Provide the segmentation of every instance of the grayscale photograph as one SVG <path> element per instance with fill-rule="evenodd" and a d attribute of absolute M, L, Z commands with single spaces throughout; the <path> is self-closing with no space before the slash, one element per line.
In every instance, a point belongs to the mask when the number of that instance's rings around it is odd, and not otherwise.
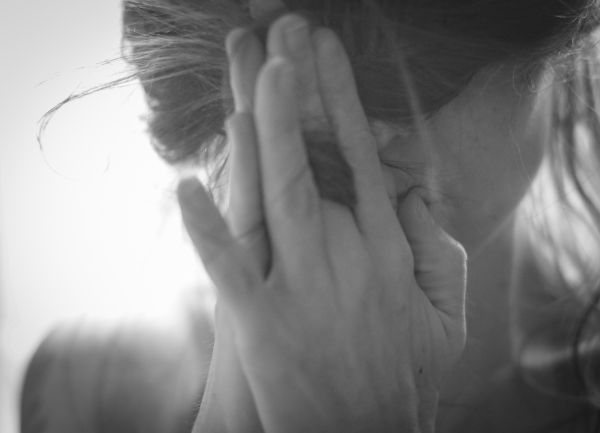
<path fill-rule="evenodd" d="M 3 2 L 0 81 L 0 433 L 600 433 L 600 0 L 60 0 L 52 2 Z"/>

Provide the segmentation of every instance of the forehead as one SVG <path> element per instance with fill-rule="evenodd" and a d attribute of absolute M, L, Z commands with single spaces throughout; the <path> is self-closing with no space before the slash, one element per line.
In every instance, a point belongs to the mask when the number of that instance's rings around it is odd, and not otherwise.
<path fill-rule="evenodd" d="M 504 143 L 508 140 L 517 138 L 529 128 L 529 121 L 532 114 L 547 99 L 545 98 L 552 86 L 544 86 L 541 82 L 543 75 L 539 74 L 535 77 L 536 82 L 529 85 L 517 79 L 513 68 L 507 67 L 499 67 L 494 69 L 486 70 L 475 76 L 469 85 L 453 100 L 437 112 L 428 122 L 431 129 L 437 136 L 445 136 L 451 139 L 462 140 L 464 146 L 473 140 L 480 144 L 485 145 L 487 141 L 492 145 L 496 141 Z"/>
<path fill-rule="evenodd" d="M 415 116 L 415 121 L 410 125 L 396 125 L 375 119 L 369 119 L 372 132 L 377 137 L 380 150 L 393 140 L 397 141 L 412 142 L 423 141 L 424 135 L 432 139 L 444 137 L 445 140 L 467 140 L 491 134 L 495 136 L 518 132 L 529 117 L 532 111 L 545 101 L 551 87 L 552 78 L 548 71 L 541 72 L 527 83 L 517 77 L 513 68 L 500 66 L 482 71 L 473 78 L 463 91 L 441 108 L 429 116 Z"/>

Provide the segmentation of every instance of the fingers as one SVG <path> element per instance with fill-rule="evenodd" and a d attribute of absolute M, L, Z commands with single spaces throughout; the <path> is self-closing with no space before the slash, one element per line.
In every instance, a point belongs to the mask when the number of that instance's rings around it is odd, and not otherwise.
<path fill-rule="evenodd" d="M 250 258 L 265 276 L 270 266 L 270 250 L 267 230 L 264 219 L 256 133 L 254 126 L 254 117 L 247 113 L 236 113 L 227 120 L 226 127 L 231 148 L 229 160 L 230 167 L 229 184 L 229 204 L 227 214 L 227 218 L 233 237 L 251 253 Z"/>
<path fill-rule="evenodd" d="M 318 231 L 319 202 L 307 159 L 295 102 L 298 93 L 290 70 L 289 77 L 289 86 L 276 86 L 277 67 L 265 67 L 256 85 L 252 85 L 257 79 L 259 67 L 265 59 L 257 39 L 250 33 L 240 30 L 232 32 L 227 41 L 228 52 L 232 61 L 231 80 L 237 113 L 228 120 L 228 128 L 232 142 L 231 154 L 230 207 L 228 218 L 235 237 L 253 252 L 253 260 L 257 261 L 264 273 L 269 267 L 269 240 L 273 248 L 286 249 L 286 254 L 277 257 L 295 257 L 302 252 L 306 253 L 307 249 L 301 250 L 302 243 L 311 242 L 317 237 L 310 237 L 311 230 Z M 284 41 L 282 33 L 288 27 L 282 22 L 277 28 L 270 31 L 270 47 L 276 46 L 275 40 Z M 296 17 L 306 40 L 304 54 L 311 46 L 307 23 Z M 291 52 L 280 43 L 278 48 L 271 48 L 271 55 Z M 306 81 L 316 90 L 316 75 L 313 62 L 312 78 Z M 251 117 L 239 113 L 255 111 L 255 132 L 252 127 Z M 297 60 L 296 67 L 306 68 L 306 60 Z M 266 215 L 269 231 L 264 230 L 263 211 Z M 296 253 L 290 254 L 289 250 L 296 248 Z"/>
<path fill-rule="evenodd" d="M 270 30 L 267 43 L 268 52 L 271 57 L 280 56 L 285 57 L 290 60 L 296 73 L 297 94 L 300 101 L 300 113 L 303 130 L 307 131 L 328 129 L 324 108 L 319 91 L 314 49 L 311 40 L 311 29 L 307 20 L 298 15 L 288 14 L 273 24 Z"/>
<path fill-rule="evenodd" d="M 235 106 L 235 111 L 239 113 L 252 112 L 254 104 L 255 90 L 256 81 L 261 68 L 265 60 L 265 55 L 261 43 L 253 32 L 245 29 L 235 29 L 228 36 L 226 42 L 226 46 L 230 64 L 230 81 L 234 98 Z"/>
<path fill-rule="evenodd" d="M 226 126 L 230 149 L 229 204 L 227 219 L 233 235 L 250 253 L 250 257 L 265 276 L 270 266 L 270 255 L 267 231 L 264 222 L 257 140 L 252 111 L 254 106 L 256 81 L 265 57 L 261 43 L 252 32 L 237 28 L 229 34 L 226 43 L 230 64 L 230 79 L 235 105 L 235 113 L 227 119 Z"/>
<path fill-rule="evenodd" d="M 326 113 L 337 135 L 343 151 L 355 173 L 357 192 L 364 209 L 368 203 L 389 206 L 382 174 L 377 156 L 377 147 L 357 92 L 350 62 L 343 48 L 336 35 L 329 29 L 320 28 L 315 31 L 313 37 L 317 55 L 317 65 L 320 89 L 324 102 Z"/>
<path fill-rule="evenodd" d="M 398 215 L 413 253 L 415 277 L 418 284 L 432 304 L 443 316 L 449 319 L 447 323 L 453 325 L 452 332 L 456 338 L 464 338 L 465 332 L 465 306 L 466 266 L 467 258 L 464 248 L 447 234 L 435 221 L 422 199 L 414 191 L 409 193 L 399 207 Z"/>
<path fill-rule="evenodd" d="M 319 87 L 327 116 L 336 134 L 343 154 L 352 169 L 358 202 L 355 209 L 355 213 L 360 230 L 373 247 L 387 252 L 380 260 L 385 261 L 391 251 L 405 258 L 409 253 L 407 243 L 388 196 L 382 171 L 377 153 L 377 144 L 371 130 L 358 95 L 350 62 L 341 43 L 335 34 L 330 29 L 318 28 L 312 36 L 316 52 Z M 397 267 L 397 262 L 388 264 Z"/>
<path fill-rule="evenodd" d="M 215 284 L 222 299 L 231 307 L 236 314 L 243 314 L 247 306 L 251 290 L 259 280 L 253 270 L 247 263 L 244 256 L 235 240 L 231 235 L 228 228 L 219 211 L 198 180 L 194 179 L 185 179 L 179 185 L 177 193 L 185 227 L 209 275 Z"/>
<path fill-rule="evenodd" d="M 310 164 L 318 191 L 323 199 L 333 201 L 352 208 L 356 202 L 352 180 L 352 174 L 341 153 L 334 134 L 326 117 L 321 97 L 319 91 L 314 49 L 312 44 L 310 23 L 300 15 L 294 14 L 287 14 L 272 25 L 267 42 L 269 56 L 282 56 L 289 60 L 292 64 L 296 73 L 296 84 L 302 128 Z"/>
<path fill-rule="evenodd" d="M 315 248 L 322 240 L 322 226 L 320 210 L 320 201 L 308 163 L 299 120 L 295 94 L 294 72 L 289 62 L 280 58 L 273 58 L 267 62 L 258 79 L 255 109 L 255 113 L 262 179 L 264 205 L 274 256 L 289 260 L 316 260 Z M 300 269 L 304 263 L 296 263 L 294 267 Z"/>

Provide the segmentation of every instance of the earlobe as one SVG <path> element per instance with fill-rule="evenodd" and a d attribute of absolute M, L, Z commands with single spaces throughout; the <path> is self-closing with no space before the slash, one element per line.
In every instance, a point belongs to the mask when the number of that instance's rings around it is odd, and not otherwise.
<path fill-rule="evenodd" d="M 280 9 L 284 9 L 285 7 L 283 0 L 249 0 L 249 7 L 251 16 L 256 20 L 274 12 Z"/>

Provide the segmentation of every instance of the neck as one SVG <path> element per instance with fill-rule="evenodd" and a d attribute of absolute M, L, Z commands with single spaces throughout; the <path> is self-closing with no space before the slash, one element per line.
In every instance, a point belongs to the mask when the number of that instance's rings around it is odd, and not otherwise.
<path fill-rule="evenodd" d="M 496 233 L 494 237 L 469 263 L 467 291 L 467 333 L 468 339 L 466 355 L 472 361 L 477 363 L 473 366 L 482 371 L 492 371 L 509 362 L 510 356 L 509 331 L 509 310 L 508 305 L 513 265 L 513 239 L 514 221 L 511 219 Z"/>
<path fill-rule="evenodd" d="M 440 406 L 440 417 L 446 418 L 445 423 L 452 424 L 452 418 L 460 419 L 463 414 L 456 407 L 462 407 L 469 412 L 469 404 L 477 394 L 489 387 L 490 382 L 498 371 L 510 362 L 508 299 L 512 267 L 514 221 L 509 221 L 503 226 L 477 255 L 469 261 L 467 292 L 467 344 L 464 354 L 442 387 Z"/>

